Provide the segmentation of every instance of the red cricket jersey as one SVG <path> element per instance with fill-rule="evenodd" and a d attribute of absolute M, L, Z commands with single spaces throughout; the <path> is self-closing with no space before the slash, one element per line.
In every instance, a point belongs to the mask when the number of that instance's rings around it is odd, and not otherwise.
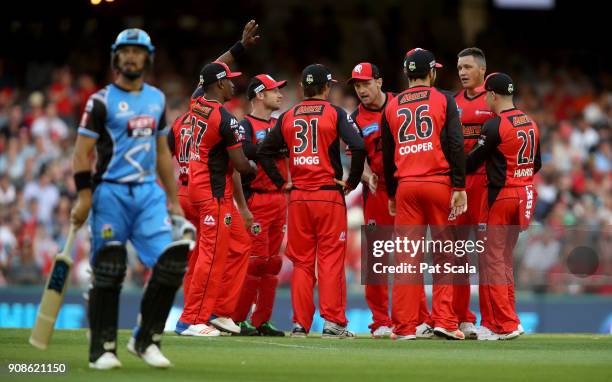
<path fill-rule="evenodd" d="M 192 125 L 189 164 L 189 196 L 192 202 L 197 202 L 216 198 L 231 197 L 232 191 L 232 177 L 233 169 L 229 162 L 229 157 L 227 149 L 239 149 L 244 138 L 244 130 L 237 121 L 220 103 L 200 97 L 193 102 L 190 108 L 190 112 Z"/>
<path fill-rule="evenodd" d="M 486 92 L 482 92 L 474 97 L 469 97 L 466 89 L 456 94 L 455 98 L 458 108 L 464 136 L 464 151 L 466 155 L 471 151 L 478 142 L 483 124 L 488 120 L 494 117 L 495 113 L 491 111 L 485 100 Z M 485 174 L 485 170 L 483 166 L 476 173 L 481 174 Z"/>
<path fill-rule="evenodd" d="M 389 102 L 382 117 L 382 132 L 384 169 L 389 195 L 394 197 L 398 181 L 431 181 L 451 184 L 456 189 L 465 189 L 465 155 L 463 151 L 463 134 L 455 101 L 451 96 L 433 87 L 415 86 L 401 93 Z"/>
<path fill-rule="evenodd" d="M 245 131 L 245 140 L 242 147 L 245 148 L 245 154 L 249 159 L 256 160 L 256 154 L 257 146 L 261 144 L 268 133 L 276 123 L 277 119 L 273 118 L 266 120 L 258 118 L 249 114 L 240 122 Z M 242 176 L 242 184 L 245 191 L 264 192 L 275 192 L 279 190 L 276 186 L 258 163 L 258 171 L 256 177 L 248 176 Z M 275 164 L 286 181 L 288 170 L 285 159 L 285 155 L 279 154 Z M 245 147 L 249 144 L 250 149 Z"/>
<path fill-rule="evenodd" d="M 343 170 L 340 158 L 340 150 L 339 139 L 347 143 L 352 154 L 351 167 L 347 184 L 353 188 L 359 183 L 363 169 L 365 158 L 364 143 L 351 119 L 344 110 L 324 100 L 316 99 L 306 99 L 281 115 L 273 129 L 267 135 L 258 152 L 261 165 L 277 187 L 281 187 L 285 183 L 276 166 L 276 159 L 281 149 L 288 148 L 289 156 L 289 170 L 291 174 L 294 188 L 304 190 L 338 189 L 334 179 L 342 179 Z"/>
<path fill-rule="evenodd" d="M 382 115 L 385 109 L 385 107 L 394 96 L 393 93 L 387 92 L 385 102 L 381 108 L 376 110 L 370 109 L 366 107 L 361 103 L 351 116 L 356 125 L 359 129 L 363 138 L 367 155 L 368 163 L 371 169 L 379 178 L 379 187 L 385 188 L 382 151 L 381 130 L 380 128 Z"/>
<path fill-rule="evenodd" d="M 521 187 L 533 184 L 533 176 L 541 167 L 541 161 L 539 139 L 539 130 L 537 124 L 521 110 L 514 108 L 501 112 L 499 116 L 492 118 L 484 124 L 479 141 L 479 146 L 468 156 L 467 165 L 468 172 L 472 172 L 486 161 L 486 170 L 489 188 L 516 187 Z"/>

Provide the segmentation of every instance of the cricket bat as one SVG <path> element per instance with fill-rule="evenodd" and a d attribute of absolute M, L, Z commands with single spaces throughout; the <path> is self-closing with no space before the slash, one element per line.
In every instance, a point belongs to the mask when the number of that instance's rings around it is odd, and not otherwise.
<path fill-rule="evenodd" d="M 51 272 L 43 293 L 34 325 L 29 339 L 29 343 L 38 349 L 45 350 L 50 342 L 58 314 L 64 299 L 65 292 L 69 281 L 70 270 L 73 263 L 71 253 L 77 229 L 71 224 L 66 242 L 62 252 L 55 256 Z"/>

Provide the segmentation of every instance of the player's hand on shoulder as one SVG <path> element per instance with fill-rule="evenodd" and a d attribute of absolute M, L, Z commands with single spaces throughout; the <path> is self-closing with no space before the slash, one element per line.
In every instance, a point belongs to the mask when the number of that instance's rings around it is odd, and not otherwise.
<path fill-rule="evenodd" d="M 246 49 L 253 45 L 257 43 L 260 37 L 257 33 L 258 27 L 259 27 L 255 20 L 250 20 L 245 26 L 243 30 L 241 42 Z"/>
<path fill-rule="evenodd" d="M 92 203 L 91 193 L 80 192 L 76 202 L 71 211 L 71 222 L 77 229 L 81 227 L 87 220 Z"/>

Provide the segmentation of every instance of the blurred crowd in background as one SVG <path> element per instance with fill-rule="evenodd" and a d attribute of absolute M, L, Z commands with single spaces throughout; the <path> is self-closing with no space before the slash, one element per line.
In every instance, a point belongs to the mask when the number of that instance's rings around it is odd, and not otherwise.
<path fill-rule="evenodd" d="M 610 225 L 612 221 L 612 74 L 570 61 L 554 62 L 539 57 L 527 60 L 528 51 L 507 54 L 503 47 L 482 36 L 473 40 L 489 56 L 489 71 L 506 71 L 512 75 L 518 88 L 517 105 L 536 120 L 540 128 L 543 166 L 536 178 L 538 198 L 533 226 L 522 236 L 515 255 L 515 273 L 517 289 L 559 293 L 612 293 L 612 250 Z M 71 165 L 71 156 L 79 119 L 89 96 L 112 80 L 107 61 L 110 42 L 121 28 L 104 36 L 109 43 L 96 45 L 98 57 L 95 64 L 87 54 L 71 54 L 64 59 L 30 59 L 17 69 L 10 56 L 0 54 L 0 286 L 44 283 L 54 255 L 62 248 L 68 229 L 70 209 L 75 196 Z M 352 65 L 367 59 L 382 67 L 388 91 L 402 91 L 401 54 L 413 45 L 394 50 L 400 53 L 385 56 L 384 46 L 391 38 L 385 25 L 367 17 L 359 24 L 369 50 L 359 49 L 346 56 L 339 46 L 359 46 L 346 36 L 342 41 L 340 30 L 346 21 L 332 16 L 310 20 L 309 28 L 320 29 L 313 39 L 321 45 L 309 44 L 307 38 L 291 28 L 285 39 L 307 47 L 308 52 L 298 55 L 282 44 L 272 63 L 261 51 L 250 52 L 251 60 L 245 64 L 245 77 L 237 81 L 237 95 L 227 106 L 239 120 L 250 110 L 243 92 L 250 76 L 267 71 L 276 78 L 290 80 L 284 90 L 284 109 L 300 99 L 299 78 L 301 68 L 315 60 L 329 64 L 340 80 L 349 78 Z M 178 51 L 160 28 L 148 28 L 157 47 L 154 70 L 147 80 L 163 90 L 167 97 L 168 124 L 187 109 L 189 96 L 197 82 L 197 68 L 202 59 L 191 58 L 189 50 Z M 361 192 L 359 188 L 347 198 L 350 228 L 347 270 L 354 289 L 360 284 L 360 253 L 359 228 L 362 223 Z M 568 272 L 566 265 L 568 253 L 576 243 L 576 236 L 597 250 L 600 258 L 596 273 L 593 277 L 579 277 Z M 454 54 L 466 45 L 459 43 L 438 46 L 445 67 L 441 71 L 440 87 L 459 91 Z M 72 273 L 74 283 L 84 286 L 88 284 L 89 233 L 84 229 L 79 232 L 74 251 L 76 271 Z M 216 57 L 239 36 L 238 22 L 220 32 L 217 28 L 214 34 L 225 38 L 212 44 L 202 44 L 206 57 Z M 357 107 L 357 100 L 351 88 L 341 83 L 332 92 L 331 101 L 351 112 Z M 146 278 L 146 271 L 132 251 L 127 283 L 140 287 Z M 280 37 L 270 31 L 272 23 L 261 33 L 270 40 L 260 48 L 267 49 Z M 421 39 L 439 37 L 434 34 L 413 41 L 438 53 L 437 48 L 420 43 Z M 283 23 L 302 18 L 299 10 Z M 283 281 L 287 284 L 289 265 L 285 264 Z M 322 43 L 321 35 L 331 36 L 334 40 Z M 189 69 L 183 71 L 185 60 L 190 60 Z"/>

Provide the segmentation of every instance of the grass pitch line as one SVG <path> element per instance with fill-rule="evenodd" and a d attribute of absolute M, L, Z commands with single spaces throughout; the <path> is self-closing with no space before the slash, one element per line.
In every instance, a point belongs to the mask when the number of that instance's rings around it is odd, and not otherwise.
<path fill-rule="evenodd" d="M 240 339 L 236 339 L 233 341 L 238 342 L 256 344 L 264 344 L 276 346 L 280 347 L 295 348 L 309 349 L 326 350 L 330 350 L 337 351 L 338 348 L 329 347 L 307 346 L 306 345 L 288 344 L 275 342 L 263 341 L 252 341 Z"/>

